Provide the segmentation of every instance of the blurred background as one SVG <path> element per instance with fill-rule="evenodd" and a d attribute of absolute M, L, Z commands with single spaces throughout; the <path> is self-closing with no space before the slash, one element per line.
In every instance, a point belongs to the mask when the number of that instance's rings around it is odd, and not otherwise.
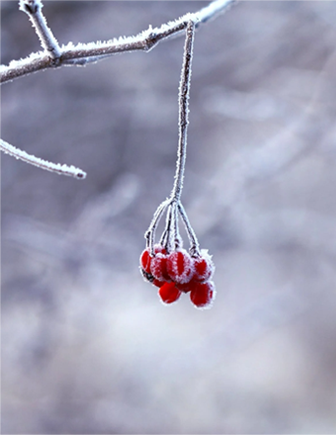
<path fill-rule="evenodd" d="M 89 173 L 84 181 L 55 175 L 2 155 L 2 434 L 217 433 L 336 433 L 336 198 L 336 2 L 302 1 L 243 1 L 197 30 L 192 76 L 188 153 L 183 202 L 202 247 L 214 255 L 217 298 L 211 310 L 195 310 L 187 295 L 168 308 L 160 303 L 156 288 L 143 281 L 138 269 L 138 258 L 145 245 L 144 234 L 159 203 L 168 196 L 172 188 L 177 144 L 177 96 L 184 41 L 183 36 L 162 42 L 150 52 L 119 55 L 84 68 L 69 67 L 34 74 L 1 86 L 1 133 L 4 140 L 41 158 L 77 166 Z M 45 1 L 44 12 L 59 43 L 92 41 L 133 34 L 197 10 L 208 3 L 200 1 Z M 19 11 L 17 1 L 1 1 L 2 64 L 39 50 L 39 42 L 26 15 Z"/>

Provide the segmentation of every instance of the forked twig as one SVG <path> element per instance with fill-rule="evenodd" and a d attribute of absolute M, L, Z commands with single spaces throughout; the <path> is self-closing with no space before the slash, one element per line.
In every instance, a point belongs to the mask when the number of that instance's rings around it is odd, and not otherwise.
<path fill-rule="evenodd" d="M 103 42 L 95 42 L 84 44 L 81 43 L 74 46 L 71 42 L 66 45 L 59 48 L 56 40 L 47 25 L 45 18 L 42 13 L 42 2 L 39 0 L 21 0 L 20 5 L 20 9 L 27 13 L 32 21 L 42 43 L 43 52 L 33 53 L 25 59 L 11 61 L 9 65 L 0 65 L 0 83 L 4 83 L 31 73 L 49 68 L 58 67 L 64 65 L 84 65 L 91 62 L 96 62 L 117 53 L 133 51 L 149 51 L 161 41 L 175 34 L 181 34 L 186 27 L 188 22 L 192 20 L 196 22 L 196 27 L 214 18 L 219 14 L 227 10 L 237 0 L 215 0 L 206 7 L 195 13 L 191 14 L 189 13 L 174 21 L 169 22 L 156 28 L 151 27 L 135 36 L 126 37 L 122 37 Z M 30 13 L 37 8 L 39 13 Z"/>
<path fill-rule="evenodd" d="M 188 13 L 175 21 L 164 24 L 157 28 L 151 27 L 137 35 L 125 38 L 114 39 L 109 41 L 74 45 L 70 42 L 65 46 L 60 47 L 47 22 L 42 12 L 43 5 L 42 0 L 20 0 L 20 9 L 28 15 L 40 40 L 43 52 L 33 53 L 25 59 L 11 61 L 8 66 L 0 65 L 0 83 L 4 83 L 29 74 L 49 68 L 59 67 L 63 65 L 75 65 L 79 66 L 98 61 L 117 53 L 140 50 L 148 52 L 162 40 L 179 33 L 187 28 L 187 34 L 192 32 L 192 36 L 186 39 L 185 56 L 184 61 L 187 65 L 181 70 L 185 72 L 186 76 L 181 78 L 179 102 L 180 106 L 179 129 L 179 146 L 177 168 L 173 193 L 175 200 L 179 200 L 182 190 L 185 156 L 186 138 L 188 119 L 188 96 L 191 71 L 190 66 L 191 62 L 193 37 L 194 29 L 225 10 L 237 0 L 215 0 L 206 7 L 193 14 Z M 29 154 L 1 140 L 0 149 L 6 153 L 19 159 L 43 169 L 81 179 L 85 178 L 86 173 L 80 169 L 70 166 L 57 164 L 46 161 Z M 183 103 L 185 107 L 181 110 Z"/>

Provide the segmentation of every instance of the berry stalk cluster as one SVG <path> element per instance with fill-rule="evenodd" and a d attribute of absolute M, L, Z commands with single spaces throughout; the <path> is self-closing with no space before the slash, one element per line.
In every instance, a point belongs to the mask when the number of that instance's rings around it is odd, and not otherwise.
<path fill-rule="evenodd" d="M 179 137 L 176 170 L 173 189 L 169 198 L 161 203 L 154 214 L 152 221 L 145 235 L 146 241 L 146 248 L 140 256 L 140 270 L 144 278 L 155 286 L 160 288 L 158 292 L 161 299 L 165 304 L 170 304 L 178 300 L 182 293 L 190 293 L 190 299 L 197 308 L 210 308 L 216 292 L 214 284 L 211 280 L 214 272 L 214 265 L 210 256 L 206 250 L 200 250 L 198 241 L 181 201 L 181 197 L 185 167 L 187 139 L 189 93 L 190 89 L 191 69 L 195 23 L 194 19 L 189 20 L 186 30 L 186 37 L 179 92 Z M 190 245 L 189 252 L 183 248 L 183 242 L 179 230 L 179 218 L 182 218 L 188 237 Z M 166 213 L 166 221 L 165 228 L 161 236 L 159 243 L 155 243 L 156 230 L 161 218 Z"/>

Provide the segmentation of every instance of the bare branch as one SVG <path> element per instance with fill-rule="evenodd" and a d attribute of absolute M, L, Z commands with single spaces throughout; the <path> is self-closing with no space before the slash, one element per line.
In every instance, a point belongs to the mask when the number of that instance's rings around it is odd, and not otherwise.
<path fill-rule="evenodd" d="M 193 14 L 188 13 L 177 20 L 153 29 L 150 25 L 147 30 L 135 36 L 110 40 L 110 41 L 74 45 L 70 42 L 65 46 L 60 47 L 48 25 L 42 11 L 42 0 L 19 0 L 20 10 L 28 15 L 40 40 L 43 52 L 33 53 L 25 59 L 11 61 L 8 66 L 0 65 L 0 84 L 35 72 L 64 65 L 83 65 L 95 62 L 117 53 L 141 50 L 148 52 L 161 41 L 173 35 L 177 35 L 187 28 L 187 35 L 180 87 L 179 104 L 180 108 L 179 131 L 179 145 L 177 169 L 172 197 L 179 202 L 182 188 L 186 148 L 186 137 L 188 121 L 188 104 L 191 68 L 193 36 L 195 28 L 224 11 L 237 0 L 215 0 L 206 7 Z M 8 154 L 40 168 L 61 174 L 83 179 L 87 174 L 74 166 L 61 165 L 48 162 L 20 150 L 0 139 L 0 150 Z M 164 209 L 158 215 L 158 220 Z"/>
<path fill-rule="evenodd" d="M 178 147 L 176 169 L 174 184 L 172 192 L 172 197 L 177 201 L 179 201 L 182 193 L 186 157 L 187 137 L 187 131 L 189 120 L 189 98 L 191 74 L 191 70 L 193 51 L 193 43 L 194 39 L 195 23 L 191 20 L 188 24 L 186 32 L 186 36 L 183 60 L 179 90 L 179 132 Z"/>
<path fill-rule="evenodd" d="M 29 154 L 13 146 L 1 139 L 0 140 L 0 150 L 7 154 L 11 155 L 11 156 L 38 167 L 42 169 L 46 170 L 63 175 L 71 176 L 79 179 L 83 179 L 86 177 L 86 173 L 80 169 L 73 166 L 70 166 L 52 163 Z"/>
<path fill-rule="evenodd" d="M 164 24 L 157 28 L 150 27 L 146 30 L 135 36 L 110 40 L 105 42 L 100 42 L 74 45 L 70 43 L 60 48 L 60 56 L 58 58 L 57 43 L 52 34 L 47 31 L 48 27 L 42 29 L 43 38 L 47 38 L 42 40 L 42 36 L 39 34 L 43 46 L 48 52 L 48 56 L 45 52 L 34 53 L 24 59 L 11 61 L 8 66 L 0 65 L 0 83 L 4 83 L 31 73 L 43 70 L 49 68 L 54 68 L 63 65 L 84 65 L 88 63 L 95 62 L 117 53 L 136 51 L 143 51 L 148 52 L 162 40 L 166 39 L 173 35 L 179 36 L 182 31 L 186 28 L 190 19 L 196 23 L 196 27 L 223 12 L 237 0 L 215 0 L 206 7 L 193 14 L 188 13 L 175 21 Z M 36 0 L 20 0 L 26 6 L 32 2 L 41 4 L 41 2 Z M 41 14 L 39 23 L 46 20 Z M 27 12 L 33 21 L 32 15 L 24 9 L 21 9 Z M 54 53 L 54 57 L 50 57 L 50 53 Z M 37 29 L 36 23 L 33 23 Z"/>
<path fill-rule="evenodd" d="M 48 26 L 45 18 L 42 12 L 43 3 L 39 0 L 20 0 L 20 5 L 19 9 L 24 12 L 28 15 L 37 34 L 40 40 L 42 48 L 49 53 L 52 59 L 58 59 L 61 54 L 61 50 L 56 39 Z"/>

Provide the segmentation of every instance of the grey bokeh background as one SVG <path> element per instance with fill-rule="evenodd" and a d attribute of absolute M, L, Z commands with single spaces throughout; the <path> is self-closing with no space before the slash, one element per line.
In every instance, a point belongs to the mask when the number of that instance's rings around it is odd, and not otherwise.
<path fill-rule="evenodd" d="M 123 54 L 85 68 L 66 68 L 38 73 L 1 86 L 1 131 L 3 139 L 31 153 L 56 162 L 75 164 L 89 173 L 84 182 L 48 173 L 4 155 L 2 159 L 2 433 L 177 433 L 336 433 L 336 224 L 336 26 L 336 2 L 309 1 L 242 1 L 228 12 L 199 29 L 196 35 L 190 106 L 189 150 L 183 201 L 202 247 L 210 250 L 216 264 L 217 299 L 211 311 L 196 311 L 186 296 L 170 308 L 160 304 L 155 288 L 143 281 L 138 270 L 138 257 L 144 246 L 143 235 L 158 204 L 171 192 L 177 141 L 177 91 L 182 59 L 183 37 L 165 41 L 149 53 Z M 204 2 L 178 2 L 46 1 L 44 11 L 59 42 L 87 42 L 136 33 L 202 7 Z M 3 1 L 1 23 L 2 63 L 25 56 L 40 47 L 26 15 L 18 11 L 17 2 Z"/>

